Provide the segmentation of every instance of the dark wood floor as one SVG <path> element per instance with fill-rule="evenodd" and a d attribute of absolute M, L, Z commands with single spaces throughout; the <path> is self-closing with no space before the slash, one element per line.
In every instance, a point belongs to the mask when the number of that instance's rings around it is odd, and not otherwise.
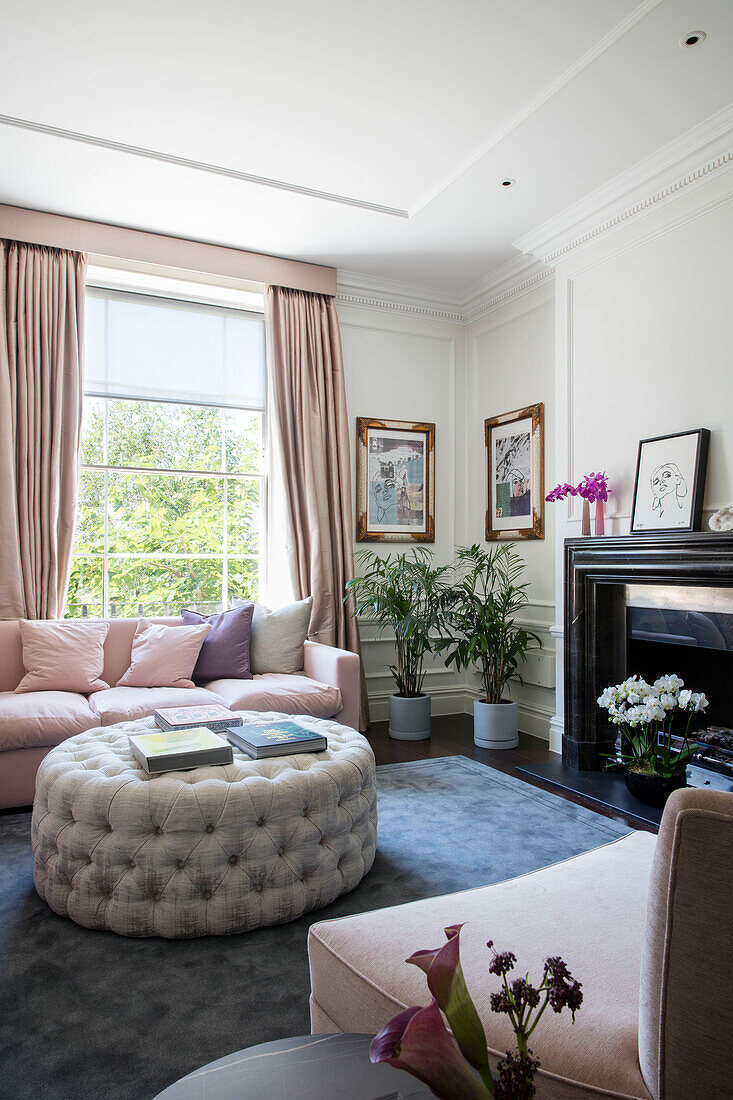
<path fill-rule="evenodd" d="M 389 737 L 388 722 L 372 723 L 368 735 L 378 764 L 453 756 L 464 756 L 476 760 L 574 803 L 591 809 L 633 828 L 656 832 L 654 828 L 577 794 L 565 791 L 519 772 L 519 767 L 532 765 L 548 759 L 550 753 L 546 742 L 525 733 L 520 733 L 519 747 L 511 750 L 488 750 L 476 747 L 473 742 L 473 717 L 465 714 L 432 717 L 432 732 L 429 741 L 398 741 Z"/>

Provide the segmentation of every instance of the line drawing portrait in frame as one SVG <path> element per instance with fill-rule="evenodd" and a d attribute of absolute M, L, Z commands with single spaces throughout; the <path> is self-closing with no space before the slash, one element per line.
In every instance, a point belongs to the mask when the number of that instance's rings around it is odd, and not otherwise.
<path fill-rule="evenodd" d="M 708 429 L 700 429 L 642 440 L 639 445 L 632 512 L 631 533 L 646 533 L 650 531 L 696 531 L 701 529 L 703 504 L 710 433 Z"/>
<path fill-rule="evenodd" d="M 487 483 L 486 540 L 544 539 L 544 475 L 543 402 L 502 415 L 485 420 L 485 436 Z"/>
<path fill-rule="evenodd" d="M 356 541 L 414 541 L 435 542 L 434 490 L 435 423 L 372 419 L 357 417 L 357 498 Z"/>

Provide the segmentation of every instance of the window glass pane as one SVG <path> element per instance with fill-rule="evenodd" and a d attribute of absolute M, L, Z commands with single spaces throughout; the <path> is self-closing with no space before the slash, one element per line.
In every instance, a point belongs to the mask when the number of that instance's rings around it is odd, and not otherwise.
<path fill-rule="evenodd" d="M 83 410 L 81 436 L 81 464 L 103 465 L 104 461 L 104 400 L 86 397 L 83 400 Z"/>
<path fill-rule="evenodd" d="M 259 564 L 257 558 L 228 558 L 228 585 L 229 607 L 235 606 L 233 597 L 250 600 L 257 600 L 259 587 Z"/>
<path fill-rule="evenodd" d="M 222 467 L 222 414 L 220 409 L 208 407 L 113 399 L 108 401 L 108 463 L 113 466 L 144 467 L 163 469 L 220 471 Z"/>
<path fill-rule="evenodd" d="M 127 558 L 109 560 L 109 614 L 118 617 L 125 617 L 169 615 L 178 616 L 183 606 L 207 614 L 221 610 L 223 569 L 221 560 L 205 559 L 152 559 Z"/>
<path fill-rule="evenodd" d="M 223 553 L 223 479 L 168 475 L 118 473 L 109 472 L 108 553 L 181 553 L 190 554 Z"/>
<path fill-rule="evenodd" d="M 73 556 L 65 616 L 67 618 L 78 618 L 82 617 L 99 618 L 103 617 L 103 557 L 87 557 Z"/>
<path fill-rule="evenodd" d="M 80 474 L 77 510 L 77 522 L 74 547 L 74 552 L 104 552 L 104 472 L 82 470 Z"/>
<path fill-rule="evenodd" d="M 233 478 L 228 480 L 227 501 L 228 543 L 229 553 L 235 555 L 257 555 L 259 551 L 259 544 L 261 523 L 260 518 L 260 487 L 261 483 L 257 480 L 245 478 Z"/>
<path fill-rule="evenodd" d="M 261 473 L 263 461 L 263 417 L 261 413 L 254 413 L 244 410 L 224 410 L 225 424 L 226 468 L 228 472 Z"/>

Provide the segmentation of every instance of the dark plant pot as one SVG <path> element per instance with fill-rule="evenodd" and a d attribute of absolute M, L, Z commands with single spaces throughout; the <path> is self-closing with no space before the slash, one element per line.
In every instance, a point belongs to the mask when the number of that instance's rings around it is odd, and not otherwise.
<path fill-rule="evenodd" d="M 669 778 L 653 775 L 647 775 L 635 772 L 627 768 L 625 774 L 626 785 L 631 794 L 646 805 L 662 808 L 673 791 L 683 788 L 687 786 L 687 778 L 686 771 L 681 774 Z"/>

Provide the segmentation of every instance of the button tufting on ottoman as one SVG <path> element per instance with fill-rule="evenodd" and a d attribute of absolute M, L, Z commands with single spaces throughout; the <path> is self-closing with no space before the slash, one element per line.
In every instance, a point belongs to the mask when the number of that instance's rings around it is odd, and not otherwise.
<path fill-rule="evenodd" d="M 325 752 L 254 761 L 235 750 L 234 764 L 149 776 L 132 756 L 127 735 L 154 727 L 151 718 L 85 731 L 63 742 L 45 757 L 38 772 L 32 820 L 34 879 L 37 892 L 54 911 L 86 927 L 107 929 L 122 935 L 179 938 L 242 932 L 264 925 L 288 922 L 356 887 L 373 863 L 377 837 L 375 758 L 365 737 L 330 720 L 304 719 L 302 723 L 327 735 L 329 747 Z M 256 715 L 258 721 L 285 717 L 272 713 Z"/>

